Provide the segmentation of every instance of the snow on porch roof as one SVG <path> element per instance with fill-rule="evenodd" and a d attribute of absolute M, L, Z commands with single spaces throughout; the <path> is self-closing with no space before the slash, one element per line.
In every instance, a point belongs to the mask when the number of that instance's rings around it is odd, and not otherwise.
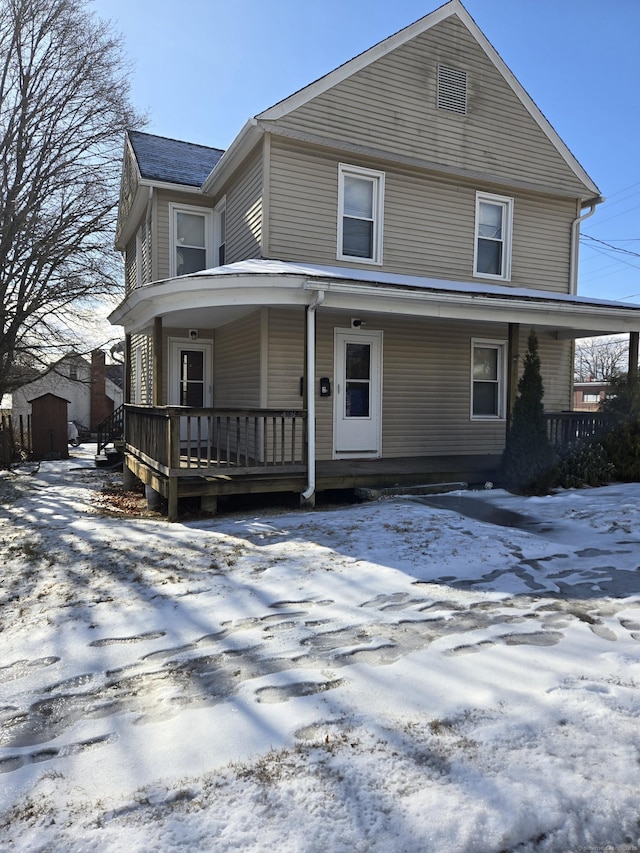
<path fill-rule="evenodd" d="M 449 280 L 391 273 L 378 270 L 369 270 L 259 259 L 250 259 L 243 261 L 194 273 L 191 277 L 237 275 L 305 276 L 319 280 L 338 280 L 401 288 L 494 297 L 506 299 L 513 298 L 532 300 L 540 302 L 559 302 L 576 306 L 583 305 L 616 308 L 640 312 L 640 305 L 527 288 L 519 288 L 507 285 Z"/>

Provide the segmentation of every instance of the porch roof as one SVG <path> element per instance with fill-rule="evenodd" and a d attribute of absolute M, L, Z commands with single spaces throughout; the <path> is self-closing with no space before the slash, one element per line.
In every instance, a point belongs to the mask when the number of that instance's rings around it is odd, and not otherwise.
<path fill-rule="evenodd" d="M 496 322 L 522 323 L 555 330 L 559 337 L 575 337 L 640 331 L 640 305 L 491 283 L 439 279 L 387 272 L 376 269 L 361 269 L 259 259 L 250 259 L 184 276 L 157 282 L 133 290 L 108 318 L 113 325 L 124 325 L 128 332 L 142 332 L 160 315 L 167 325 L 186 327 L 216 327 L 262 306 L 307 306 L 319 291 L 324 293 L 323 306 L 353 311 Z"/>

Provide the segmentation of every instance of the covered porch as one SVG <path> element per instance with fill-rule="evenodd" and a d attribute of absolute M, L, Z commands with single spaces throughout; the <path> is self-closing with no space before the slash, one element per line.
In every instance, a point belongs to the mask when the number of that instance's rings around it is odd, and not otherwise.
<path fill-rule="evenodd" d="M 151 381 L 152 397 L 143 405 L 127 404 L 125 470 L 159 492 L 167 501 L 169 518 L 176 518 L 180 498 L 201 496 L 203 507 L 214 511 L 220 495 L 297 491 L 310 503 L 317 491 L 363 487 L 374 488 L 454 481 L 477 483 L 496 479 L 501 450 L 516 395 L 522 348 L 531 327 L 559 346 L 580 337 L 626 333 L 630 342 L 629 370 L 637 371 L 640 307 L 510 286 L 438 280 L 386 273 L 264 261 L 249 261 L 135 289 L 112 315 L 112 322 L 125 324 L 128 362 L 126 400 L 132 401 L 132 341 L 134 335 L 145 334 L 152 347 Z M 447 419 L 448 406 L 439 397 L 440 435 L 447 439 L 448 424 L 458 430 L 457 444 L 431 448 L 426 440 L 419 446 L 403 446 L 399 427 L 413 418 L 387 407 L 386 416 L 394 416 L 395 444 L 391 450 L 386 423 L 378 452 L 343 457 L 330 447 L 330 410 L 334 402 L 323 395 L 322 385 L 327 378 L 331 395 L 340 381 L 327 342 L 348 322 L 355 333 L 362 317 L 372 329 L 385 327 L 384 357 L 390 356 L 394 369 L 415 363 L 416 323 L 429 330 L 456 328 L 457 343 L 449 345 L 450 356 L 440 356 L 442 369 L 451 367 L 446 358 L 457 355 L 456 386 L 446 385 L 447 399 L 456 405 L 456 421 Z M 219 333 L 252 317 L 256 331 L 270 310 L 285 312 L 296 322 L 281 339 L 296 356 L 295 368 L 276 352 L 280 375 L 288 381 L 286 393 L 271 380 L 270 367 L 260 346 L 256 345 L 251 377 L 251 394 L 235 393 L 226 377 L 216 388 L 215 399 L 190 399 L 188 388 L 181 407 L 169 395 L 171 341 L 175 328 L 187 333 L 205 328 L 216 334 L 216 359 Z M 504 401 L 501 417 L 469 428 L 469 335 L 504 340 Z M 548 415 L 551 440 L 565 444 L 597 429 L 597 418 L 564 411 Z M 569 390 L 570 364 L 567 354 L 563 365 L 551 368 Z M 469 437 L 491 428 L 492 442 L 472 442 Z M 396 348 L 391 358 L 389 323 L 393 322 Z M 411 343 L 401 343 L 409 323 L 414 323 Z M 226 352 L 245 353 L 228 348 L 232 337 L 226 332 Z M 466 340 L 466 350 L 455 349 Z"/>

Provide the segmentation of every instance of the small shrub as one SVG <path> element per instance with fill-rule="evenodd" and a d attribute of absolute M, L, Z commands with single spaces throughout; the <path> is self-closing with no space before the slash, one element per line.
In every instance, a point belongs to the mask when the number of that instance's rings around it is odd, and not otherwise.
<path fill-rule="evenodd" d="M 615 376 L 610 380 L 607 396 L 601 405 L 601 410 L 605 418 L 606 430 L 601 440 L 604 450 L 616 469 L 616 475 L 619 480 L 630 482 L 640 481 L 640 375 L 635 374 Z"/>
<path fill-rule="evenodd" d="M 616 470 L 602 444 L 593 442 L 586 442 L 575 447 L 560 451 L 559 455 L 560 459 L 555 472 L 554 485 L 563 488 L 582 488 L 586 486 L 596 487 L 608 484 L 614 477 Z"/>
<path fill-rule="evenodd" d="M 611 429 L 601 438 L 604 450 L 615 467 L 617 478 L 624 482 L 635 482 L 640 481 L 640 418 L 636 418 Z"/>

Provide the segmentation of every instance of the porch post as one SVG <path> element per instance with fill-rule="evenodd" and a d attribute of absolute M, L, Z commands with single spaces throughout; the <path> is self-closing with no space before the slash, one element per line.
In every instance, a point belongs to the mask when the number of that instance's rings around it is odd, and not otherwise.
<path fill-rule="evenodd" d="M 124 354 L 125 358 L 124 373 L 124 402 L 130 404 L 132 401 L 132 378 L 131 374 L 132 368 L 132 338 L 131 334 L 125 334 L 125 350 Z M 132 471 L 128 468 L 125 457 L 123 465 L 123 488 L 127 491 L 133 491 L 136 483 L 136 478 Z M 125 413 L 124 421 L 125 441 L 129 438 L 127 431 L 127 418 Z"/>
<path fill-rule="evenodd" d="M 163 349 L 162 324 L 162 317 L 155 317 L 153 329 L 153 405 L 157 407 L 162 405 Z"/>
<path fill-rule="evenodd" d="M 638 360 L 640 332 L 631 332 L 629 338 L 629 350 L 628 373 L 629 377 L 630 377 L 638 372 Z"/>
<path fill-rule="evenodd" d="M 508 342 L 507 375 L 506 392 L 507 396 L 506 405 L 506 424 L 508 433 L 511 427 L 512 412 L 517 394 L 519 354 L 519 340 L 520 324 L 509 323 L 508 332 Z"/>
<path fill-rule="evenodd" d="M 307 412 L 307 487 L 301 494 L 301 503 L 314 506 L 315 502 L 316 473 L 315 446 L 315 360 L 316 356 L 315 347 L 315 321 L 316 309 L 323 303 L 325 296 L 324 291 L 317 291 L 306 310 L 306 360 L 305 381 Z"/>

